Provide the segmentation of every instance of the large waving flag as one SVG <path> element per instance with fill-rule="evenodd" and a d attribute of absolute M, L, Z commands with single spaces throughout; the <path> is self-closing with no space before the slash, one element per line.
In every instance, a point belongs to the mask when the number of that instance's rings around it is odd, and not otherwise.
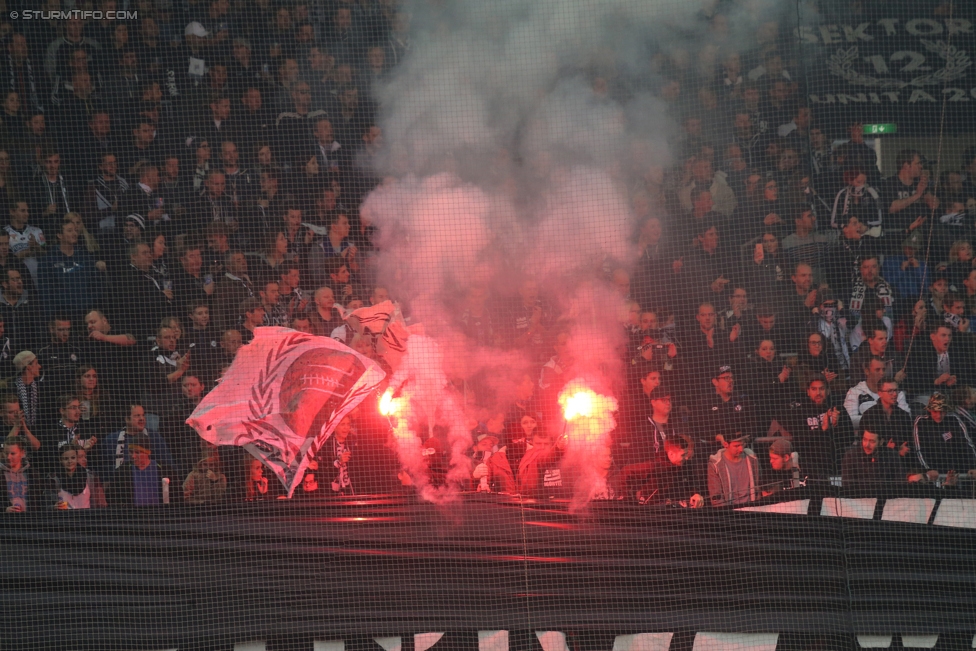
<path fill-rule="evenodd" d="M 315 336 L 280 327 L 256 328 L 253 342 L 240 348 L 232 364 L 217 387 L 204 398 L 187 421 L 204 439 L 214 444 L 242 446 L 259 459 L 279 478 L 290 496 L 301 480 L 308 464 L 344 416 L 357 406 L 385 377 L 384 371 L 374 362 L 331 338 Z"/>
<path fill-rule="evenodd" d="M 407 325 L 401 312 L 399 305 L 389 300 L 373 306 L 360 308 L 344 316 L 356 332 L 370 334 L 378 337 L 381 344 L 377 346 L 377 352 L 384 357 L 392 369 L 396 370 L 399 366 L 403 355 L 406 351 L 406 341 L 412 334 L 425 335 L 423 324 L 415 324 Z"/>

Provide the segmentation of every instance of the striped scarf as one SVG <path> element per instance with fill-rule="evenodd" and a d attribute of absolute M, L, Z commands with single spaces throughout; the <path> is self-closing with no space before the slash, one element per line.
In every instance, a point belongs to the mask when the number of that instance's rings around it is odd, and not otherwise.
<path fill-rule="evenodd" d="M 26 83 L 28 90 L 28 95 L 31 106 L 43 112 L 43 108 L 37 93 L 37 88 L 30 59 L 29 58 L 24 60 L 23 70 L 26 75 Z M 17 93 L 22 97 L 24 94 L 18 82 L 20 77 L 13 61 L 13 57 L 8 56 L 9 90 Z"/>
<path fill-rule="evenodd" d="M 22 409 L 24 413 L 24 421 L 29 429 L 33 429 L 35 426 L 39 409 L 39 383 L 36 379 L 29 387 L 23 382 L 22 378 L 17 378 L 15 384 Z"/>

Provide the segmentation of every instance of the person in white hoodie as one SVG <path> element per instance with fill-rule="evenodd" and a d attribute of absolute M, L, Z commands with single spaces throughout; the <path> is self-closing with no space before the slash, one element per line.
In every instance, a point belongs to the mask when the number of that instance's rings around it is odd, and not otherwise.
<path fill-rule="evenodd" d="M 884 361 L 876 357 L 872 357 L 867 360 L 862 367 L 865 379 L 854 386 L 848 391 L 844 402 L 844 406 L 848 413 L 855 428 L 859 425 L 861 418 L 867 410 L 876 405 L 880 398 L 880 392 L 886 369 L 886 365 Z M 903 391 L 899 391 L 897 397 L 897 406 L 907 413 L 911 413 L 907 400 Z"/>

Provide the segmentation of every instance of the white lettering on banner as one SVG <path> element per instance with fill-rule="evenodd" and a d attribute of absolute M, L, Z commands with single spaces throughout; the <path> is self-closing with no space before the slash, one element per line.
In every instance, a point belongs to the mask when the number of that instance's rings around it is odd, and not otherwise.
<path fill-rule="evenodd" d="M 937 56 L 942 61 L 936 66 L 927 65 L 925 54 L 911 50 L 899 50 L 891 54 L 887 61 L 880 55 L 861 56 L 857 45 L 839 49 L 826 60 L 829 73 L 842 78 L 851 84 L 884 89 L 898 89 L 931 85 L 943 85 L 965 75 L 972 65 L 970 55 L 962 49 L 940 40 L 936 41 L 920 39 L 920 43 L 929 53 Z M 861 61 L 871 65 L 870 73 L 882 75 L 896 74 L 913 75 L 910 79 L 887 76 L 877 77 L 863 71 L 866 66 L 860 65 Z M 894 64 L 891 68 L 888 63 Z"/>
<path fill-rule="evenodd" d="M 879 38 L 896 36 L 900 33 L 921 37 L 950 36 L 973 33 L 973 26 L 970 20 L 962 18 L 949 18 L 937 20 L 922 18 L 909 20 L 902 25 L 899 19 L 891 18 L 885 18 L 861 23 L 856 25 L 844 24 L 824 24 L 817 27 L 801 26 L 794 30 L 794 35 L 803 43 L 813 45 L 830 45 L 840 43 L 869 42 Z"/>
<path fill-rule="evenodd" d="M 896 92 L 886 92 L 882 93 L 863 93 L 849 94 L 843 93 L 809 94 L 808 99 L 811 104 L 827 104 L 870 103 L 874 104 L 885 103 L 898 103 L 904 99 Z M 949 96 L 945 99 L 950 102 L 970 102 L 972 98 L 976 99 L 976 87 L 967 90 L 962 88 L 943 88 L 940 94 Z M 916 103 L 920 101 L 933 102 L 937 101 L 930 93 L 915 89 L 907 99 L 908 103 Z"/>

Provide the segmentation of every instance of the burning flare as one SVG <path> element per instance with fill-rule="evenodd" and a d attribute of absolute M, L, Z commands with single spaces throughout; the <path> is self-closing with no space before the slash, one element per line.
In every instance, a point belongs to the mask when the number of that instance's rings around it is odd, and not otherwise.
<path fill-rule="evenodd" d="M 588 388 L 569 395 L 565 392 L 560 395 L 559 401 L 563 408 L 563 414 L 566 421 L 572 421 L 582 417 L 588 417 L 592 415 L 594 407 L 594 402 L 600 397 Z"/>
<path fill-rule="evenodd" d="M 402 390 L 399 397 L 394 398 L 394 391 L 391 386 L 384 392 L 379 401 L 379 410 L 381 414 L 389 419 L 394 436 L 400 441 L 408 440 L 417 438 L 408 425 L 408 419 L 409 396 Z"/>
<path fill-rule="evenodd" d="M 576 378 L 568 383 L 560 393 L 558 401 L 562 408 L 565 421 L 566 451 L 562 466 L 567 475 L 574 478 L 573 493 L 569 510 L 576 512 L 586 507 L 593 498 L 607 493 L 607 472 L 601 473 L 595 462 L 603 454 L 609 454 L 612 433 L 616 425 L 614 414 L 619 406 L 615 397 L 598 394 L 590 388 L 582 378 Z"/>
<path fill-rule="evenodd" d="M 558 401 L 562 408 L 566 426 L 566 434 L 570 443 L 582 443 L 591 444 L 599 442 L 616 426 L 613 412 L 617 411 L 618 405 L 616 398 L 599 394 L 588 387 L 582 379 L 577 378 L 569 382 L 560 393 Z"/>
<path fill-rule="evenodd" d="M 379 403 L 379 410 L 381 414 L 388 417 L 396 415 L 402 407 L 401 399 L 393 399 L 393 388 L 388 388 L 381 397 Z"/>

